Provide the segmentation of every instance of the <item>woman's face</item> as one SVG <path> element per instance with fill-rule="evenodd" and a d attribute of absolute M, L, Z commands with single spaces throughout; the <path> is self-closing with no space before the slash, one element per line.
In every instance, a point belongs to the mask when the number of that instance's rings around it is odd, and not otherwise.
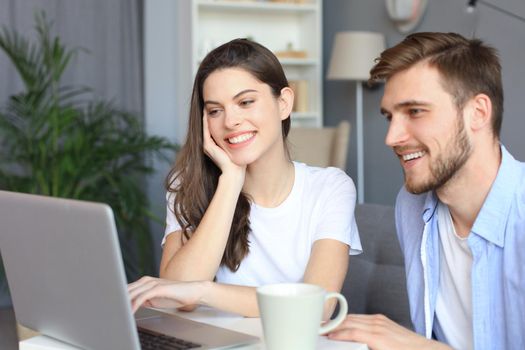
<path fill-rule="evenodd" d="M 210 134 L 216 143 L 229 155 L 233 162 L 239 165 L 248 165 L 261 160 L 269 161 L 284 154 L 284 144 L 282 136 L 282 120 L 286 119 L 290 114 L 293 103 L 293 92 L 288 88 L 282 89 L 281 96 L 276 98 L 272 92 L 270 86 L 256 79 L 252 74 L 241 68 L 228 68 L 215 71 L 208 76 L 203 85 L 204 114 L 208 121 Z"/>

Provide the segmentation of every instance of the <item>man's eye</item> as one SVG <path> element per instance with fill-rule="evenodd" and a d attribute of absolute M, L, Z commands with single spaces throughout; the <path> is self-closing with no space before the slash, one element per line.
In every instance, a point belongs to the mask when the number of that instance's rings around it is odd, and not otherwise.
<path fill-rule="evenodd" d="M 412 108 L 410 109 L 409 110 L 409 115 L 414 116 L 416 116 L 422 113 L 423 111 L 422 109 L 416 108 Z"/>

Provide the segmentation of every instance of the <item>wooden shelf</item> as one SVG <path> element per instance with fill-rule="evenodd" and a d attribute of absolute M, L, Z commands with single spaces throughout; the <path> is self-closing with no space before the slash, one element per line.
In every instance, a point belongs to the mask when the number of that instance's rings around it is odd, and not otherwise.
<path fill-rule="evenodd" d="M 200 63 L 205 54 L 215 47 L 235 38 L 249 38 L 258 42 L 274 52 L 284 54 L 279 59 L 289 81 L 303 81 L 306 87 L 300 94 L 300 113 L 294 112 L 293 125 L 303 125 L 318 127 L 323 126 L 322 115 L 323 77 L 322 70 L 322 0 L 310 0 L 300 3 L 246 0 L 242 1 L 232 0 L 192 0 L 191 6 L 192 32 L 192 71 L 194 75 Z"/>
<path fill-rule="evenodd" d="M 288 12 L 315 12 L 317 8 L 316 4 L 310 3 L 289 3 L 265 1 L 239 1 L 217 0 L 198 0 L 198 6 L 203 9 L 207 10 L 222 11 L 220 10 L 229 11 L 266 11 L 278 13 L 283 11 Z"/>
<path fill-rule="evenodd" d="M 280 61 L 282 65 L 286 65 L 295 66 L 293 65 L 300 66 L 306 66 L 317 65 L 318 61 L 314 59 L 308 58 L 304 59 L 284 58 L 279 58 L 279 62 Z"/>

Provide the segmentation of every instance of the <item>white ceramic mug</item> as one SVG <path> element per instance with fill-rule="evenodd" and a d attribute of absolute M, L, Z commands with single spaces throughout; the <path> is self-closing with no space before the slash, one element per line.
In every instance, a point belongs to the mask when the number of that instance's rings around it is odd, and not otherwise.
<path fill-rule="evenodd" d="M 333 292 L 328 293 L 320 286 L 302 283 L 284 283 L 280 284 L 267 285 L 257 288 L 257 299 L 262 322 L 266 349 L 271 350 L 304 350 L 315 349 L 319 335 L 326 333 L 334 329 L 345 319 L 347 312 L 347 303 L 345 298 L 342 294 Z M 323 310 L 326 300 L 331 298 L 337 298 L 339 302 L 339 311 L 337 317 L 321 326 Z"/>

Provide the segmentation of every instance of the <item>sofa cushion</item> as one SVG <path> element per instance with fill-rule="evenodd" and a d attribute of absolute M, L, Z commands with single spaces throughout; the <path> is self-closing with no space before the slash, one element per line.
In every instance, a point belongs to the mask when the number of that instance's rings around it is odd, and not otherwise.
<path fill-rule="evenodd" d="M 380 313 L 408 328 L 412 328 L 410 317 L 403 257 L 395 231 L 394 208 L 390 206 L 371 204 L 361 204 L 356 206 L 355 216 L 359 230 L 363 251 L 361 255 L 351 256 L 347 276 L 342 291 L 349 303 L 349 313 L 375 314 Z"/>

